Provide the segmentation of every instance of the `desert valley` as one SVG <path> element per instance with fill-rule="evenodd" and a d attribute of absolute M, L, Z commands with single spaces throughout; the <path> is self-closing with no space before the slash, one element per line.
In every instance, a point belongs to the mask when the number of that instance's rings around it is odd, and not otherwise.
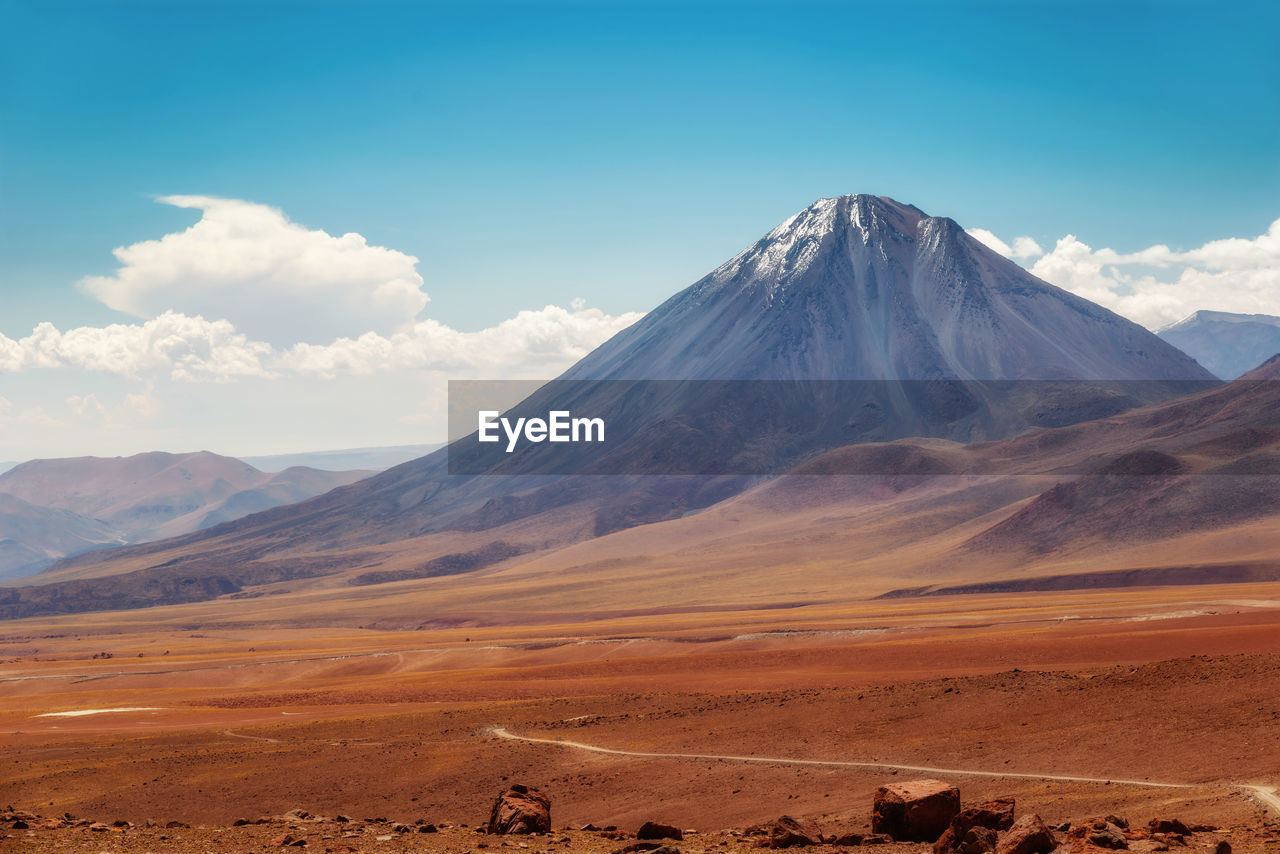
<path fill-rule="evenodd" d="M 546 473 L 536 457 L 501 460 L 484 473 L 450 474 L 450 447 L 374 473 L 290 468 L 276 476 L 215 455 L 145 460 L 157 471 L 129 502 L 112 489 L 110 461 L 29 462 L 0 477 L 0 493 L 82 540 L 13 567 L 38 568 L 0 585 L 0 851 L 475 851 L 485 847 L 593 853 L 883 844 L 886 851 L 1280 851 L 1280 361 L 1268 355 L 1224 378 L 1147 329 L 1038 279 L 946 219 L 880 196 L 820 200 L 605 343 L 529 401 L 634 423 L 580 473 Z M 959 788 L 958 806 L 923 840 L 883 817 L 885 794 L 929 779 Z M 532 836 L 497 832 L 489 810 L 529 786 L 550 800 L 550 824 Z M 739 384 L 829 383 L 799 413 L 753 407 Z M 1229 350 L 1235 322 L 1207 315 L 1194 330 L 1200 345 Z M 220 472 L 191 499 L 201 465 Z M 675 383 L 665 397 L 643 382 Z"/>

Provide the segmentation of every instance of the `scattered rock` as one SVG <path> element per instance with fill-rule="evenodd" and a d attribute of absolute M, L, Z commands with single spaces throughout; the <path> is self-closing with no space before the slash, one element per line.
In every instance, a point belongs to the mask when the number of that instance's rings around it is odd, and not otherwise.
<path fill-rule="evenodd" d="M 958 854 L 988 854 L 995 851 L 997 846 L 998 834 L 996 830 L 981 826 L 970 827 L 955 849 Z"/>
<path fill-rule="evenodd" d="M 1181 821 L 1177 819 L 1152 819 L 1148 826 L 1149 831 L 1153 833 L 1163 833 L 1167 834 L 1172 833 L 1184 836 L 1191 834 L 1190 829 Z"/>
<path fill-rule="evenodd" d="M 1103 819 L 1099 819 L 1089 824 L 1081 827 L 1077 831 L 1088 843 L 1097 847 L 1115 850 L 1128 849 L 1128 842 L 1121 828 Z"/>
<path fill-rule="evenodd" d="M 984 828 L 996 831 L 1007 830 L 1013 825 L 1015 801 L 1011 798 L 1002 798 L 965 808 L 957 814 L 947 829 L 934 845 L 934 854 L 956 854 L 969 831 L 974 828 Z"/>
<path fill-rule="evenodd" d="M 1103 820 L 1124 830 L 1128 830 L 1130 826 L 1129 821 L 1125 817 L 1114 815 L 1107 815 Z"/>
<path fill-rule="evenodd" d="M 1232 854 L 1232 847 L 1227 840 L 1220 840 L 1215 847 L 1214 854 Z"/>
<path fill-rule="evenodd" d="M 27 821 L 23 819 L 15 819 L 12 824 L 12 828 L 16 830 L 21 830 L 28 829 L 29 825 Z"/>
<path fill-rule="evenodd" d="M 88 829 L 92 832 L 106 832 L 110 830 L 109 826 L 100 822 L 95 822 L 88 825 Z"/>
<path fill-rule="evenodd" d="M 426 823 L 418 826 L 418 833 L 437 833 L 438 829 L 436 825 L 431 823 Z"/>
<path fill-rule="evenodd" d="M 888 835 L 875 833 L 863 837 L 862 845 L 874 845 L 887 844 L 893 841 Z"/>
<path fill-rule="evenodd" d="M 663 847 L 661 843 L 655 842 L 636 842 L 616 850 L 613 854 L 636 854 L 636 852 L 652 852 Z"/>
<path fill-rule="evenodd" d="M 519 834 L 546 833 L 551 831 L 550 800 L 537 789 L 518 784 L 514 784 L 495 801 L 487 827 L 487 832 L 493 834 Z"/>
<path fill-rule="evenodd" d="M 1001 834 L 995 849 L 996 854 L 1050 854 L 1058 845 L 1052 832 L 1038 815 L 1031 814 L 1022 816 L 1005 832 Z"/>
<path fill-rule="evenodd" d="M 1150 838 L 1137 840 L 1130 843 L 1129 850 L 1135 852 L 1141 852 L 1141 854 L 1169 851 L 1170 847 L 1167 843 L 1157 839 Z"/>
<path fill-rule="evenodd" d="M 803 820 L 784 815 L 767 826 L 767 838 L 762 841 L 762 846 L 776 849 L 817 845 L 823 843 L 823 836 L 817 824 L 810 820 Z"/>
<path fill-rule="evenodd" d="M 863 844 L 865 835 L 857 832 L 848 832 L 843 834 L 837 835 L 828 839 L 829 844 L 840 846 L 857 846 Z"/>
<path fill-rule="evenodd" d="M 636 832 L 636 838 L 642 840 L 655 840 L 664 839 L 683 840 L 683 830 L 671 825 L 647 820 Z"/>
<path fill-rule="evenodd" d="M 874 833 L 886 835 L 897 841 L 935 842 L 941 837 L 960 810 L 959 790 L 954 786 L 941 780 L 919 780 L 882 786 L 876 791 L 873 804 L 872 829 Z"/>
<path fill-rule="evenodd" d="M 305 838 L 296 837 L 291 834 L 286 833 L 271 840 L 270 844 L 275 847 L 307 847 L 307 842 Z"/>

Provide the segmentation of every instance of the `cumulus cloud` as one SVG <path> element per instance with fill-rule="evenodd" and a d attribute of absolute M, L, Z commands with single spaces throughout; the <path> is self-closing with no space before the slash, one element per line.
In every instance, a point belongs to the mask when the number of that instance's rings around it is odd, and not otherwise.
<path fill-rule="evenodd" d="M 1059 240 L 1053 249 L 1029 268 L 1037 276 L 1105 306 L 1153 329 L 1174 322 L 1200 309 L 1247 313 L 1280 314 L 1280 220 L 1275 220 L 1264 234 L 1252 239 L 1235 238 L 1213 241 L 1188 251 L 1177 251 L 1160 244 L 1131 253 L 1121 253 L 1109 248 L 1095 249 L 1069 234 Z"/>
<path fill-rule="evenodd" d="M 187 230 L 113 250 L 121 267 L 111 276 L 91 276 L 80 281 L 78 286 L 110 307 L 141 318 L 155 318 L 167 312 L 231 321 L 236 329 L 257 340 L 285 346 L 296 342 L 323 342 L 370 331 L 389 333 L 412 322 L 428 301 L 415 257 L 369 243 L 357 232 L 336 236 L 291 222 L 279 209 L 242 200 L 180 195 L 159 198 L 162 203 L 201 211 L 201 219 Z"/>
<path fill-rule="evenodd" d="M 344 338 L 323 346 L 298 344 L 280 358 L 278 365 L 294 372 L 330 376 L 343 373 L 367 374 L 378 371 L 412 369 L 509 378 L 540 377 L 566 369 L 605 340 L 638 320 L 642 315 L 633 312 L 615 316 L 593 309 L 568 310 L 555 306 L 548 306 L 538 311 L 523 311 L 495 326 L 476 332 L 461 332 L 432 320 L 417 323 L 411 329 L 385 336 L 370 332 L 356 338 Z"/>
<path fill-rule="evenodd" d="M 1034 239 L 1028 236 L 1021 236 L 1014 238 L 1012 244 L 1007 243 L 989 230 L 980 228 L 968 229 L 968 234 L 999 254 L 1007 258 L 1018 259 L 1030 259 L 1043 255 L 1044 251 Z"/>
<path fill-rule="evenodd" d="M 299 343 L 285 349 L 249 339 L 225 320 L 212 321 L 170 312 L 141 324 L 115 324 L 103 327 L 81 327 L 62 332 L 49 323 L 40 323 L 28 337 L 15 340 L 0 335 L 0 374 L 38 368 L 73 368 L 114 374 L 135 379 L 161 377 L 173 380 L 226 382 L 239 377 L 280 378 L 301 375 L 328 377 L 408 370 L 450 372 L 459 375 L 495 377 L 544 377 L 564 370 L 608 338 L 641 318 L 637 312 L 613 316 L 596 309 L 568 310 L 552 305 L 536 311 L 523 311 L 491 328 L 465 333 L 430 319 L 386 336 L 373 332 L 323 345 Z M 154 406 L 147 396 L 138 396 L 130 405 L 143 412 Z M 77 399 L 73 409 L 92 404 Z"/>
<path fill-rule="evenodd" d="M 63 332 L 48 322 L 38 324 L 29 336 L 16 340 L 0 335 L 0 374 L 35 368 L 74 368 L 135 378 L 151 375 L 164 375 L 173 379 L 226 381 L 240 376 L 266 376 L 271 373 L 265 365 L 273 350 L 269 344 L 249 340 L 226 320 L 210 321 L 171 312 L 166 312 L 142 324 L 114 324 L 103 327 L 79 327 Z"/>
<path fill-rule="evenodd" d="M 68 396 L 65 402 L 75 415 L 80 418 L 104 418 L 108 415 L 106 409 L 99 401 L 94 393 L 82 396 L 76 395 Z"/>

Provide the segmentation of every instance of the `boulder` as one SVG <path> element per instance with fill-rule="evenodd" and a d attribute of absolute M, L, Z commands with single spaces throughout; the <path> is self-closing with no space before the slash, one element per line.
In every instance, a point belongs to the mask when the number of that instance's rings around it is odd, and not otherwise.
<path fill-rule="evenodd" d="M 964 836 L 955 848 L 957 854 L 989 854 L 997 849 L 998 832 L 991 828 L 980 826 L 975 826 L 968 829 Z"/>
<path fill-rule="evenodd" d="M 1177 819 L 1166 819 L 1154 819 L 1149 823 L 1148 828 L 1150 832 L 1155 833 L 1176 834 L 1185 836 L 1190 834 L 1190 830 L 1185 823 Z"/>
<path fill-rule="evenodd" d="M 943 781 L 930 779 L 885 785 L 876 791 L 873 804 L 872 827 L 873 833 L 886 835 L 897 841 L 935 842 L 943 835 L 960 810 L 959 789 Z"/>
<path fill-rule="evenodd" d="M 803 820 L 784 815 L 779 818 L 770 825 L 767 843 L 769 848 L 784 848 L 808 846 L 822 844 L 823 840 L 821 831 L 817 824 L 810 820 Z"/>
<path fill-rule="evenodd" d="M 550 800 L 537 789 L 519 784 L 515 784 L 497 797 L 493 806 L 486 830 L 491 834 L 526 834 L 551 832 Z"/>
<path fill-rule="evenodd" d="M 1122 829 L 1113 823 L 1100 819 L 1079 829 L 1086 842 L 1095 847 L 1116 850 L 1128 849 L 1128 841 Z"/>
<path fill-rule="evenodd" d="M 1128 850 L 1142 854 L 1153 854 L 1170 850 L 1169 844 L 1160 840 L 1152 838 L 1131 841 Z"/>
<path fill-rule="evenodd" d="M 1050 854 L 1057 846 L 1057 842 L 1052 832 L 1038 815 L 1024 815 L 1012 824 L 1008 830 L 1001 834 L 995 849 L 996 854 Z"/>
<path fill-rule="evenodd" d="M 956 854 L 969 831 L 974 828 L 984 828 L 996 831 L 1007 830 L 1012 826 L 1014 819 L 1014 798 L 1001 798 L 992 801 L 975 805 L 961 810 L 952 821 L 948 828 L 934 845 L 934 854 Z"/>
<path fill-rule="evenodd" d="M 657 840 L 664 839 L 683 840 L 682 830 L 672 825 L 647 820 L 636 832 L 636 838 L 642 840 Z"/>

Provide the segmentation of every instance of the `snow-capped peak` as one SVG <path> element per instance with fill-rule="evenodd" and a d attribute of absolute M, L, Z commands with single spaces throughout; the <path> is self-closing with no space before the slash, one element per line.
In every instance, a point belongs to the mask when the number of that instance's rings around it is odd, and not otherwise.
<path fill-rule="evenodd" d="M 727 282 L 745 272 L 754 279 L 771 282 L 770 290 L 775 290 L 807 271 L 825 243 L 832 239 L 851 239 L 864 246 L 871 246 L 890 235 L 902 237 L 913 235 L 919 222 L 925 215 L 917 208 L 899 203 L 889 198 L 863 194 L 852 194 L 817 200 L 805 209 L 783 221 L 760 240 L 712 273 L 711 280 L 716 284 Z"/>

